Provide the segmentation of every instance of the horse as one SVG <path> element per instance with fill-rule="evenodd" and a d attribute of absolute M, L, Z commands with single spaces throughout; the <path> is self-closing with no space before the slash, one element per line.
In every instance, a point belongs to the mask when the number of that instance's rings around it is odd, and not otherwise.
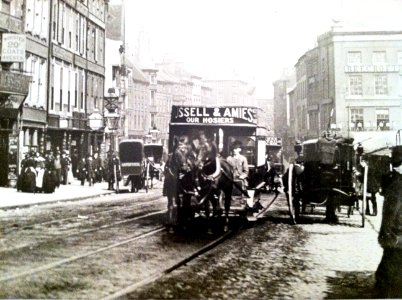
<path fill-rule="evenodd" d="M 164 193 L 168 199 L 168 224 L 175 227 L 176 225 L 185 227 L 187 222 L 192 218 L 191 200 L 196 194 L 194 182 L 194 165 L 195 159 L 190 146 L 184 143 L 178 142 L 174 147 L 172 153 L 169 154 L 164 169 Z"/>
<path fill-rule="evenodd" d="M 196 180 L 201 199 L 198 205 L 204 205 L 207 218 L 209 217 L 209 205 L 211 202 L 213 209 L 213 216 L 219 216 L 222 212 L 220 207 L 223 200 L 225 219 L 224 231 L 228 231 L 228 226 L 229 220 L 228 216 L 230 210 L 233 187 L 233 170 L 230 164 L 218 154 L 218 151 L 215 143 L 211 141 L 205 141 L 199 145 L 196 161 Z"/>

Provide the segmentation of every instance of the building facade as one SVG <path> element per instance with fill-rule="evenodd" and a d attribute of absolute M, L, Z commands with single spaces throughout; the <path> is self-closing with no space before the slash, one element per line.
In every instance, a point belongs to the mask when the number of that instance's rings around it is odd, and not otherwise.
<path fill-rule="evenodd" d="M 215 105 L 243 105 L 246 103 L 252 106 L 257 106 L 258 104 L 255 95 L 255 87 L 244 81 L 235 79 L 224 79 L 220 80 L 208 79 L 203 81 L 205 85 L 211 89 L 212 99 L 215 100 Z"/>
<path fill-rule="evenodd" d="M 368 140 L 390 140 L 402 126 L 402 31 L 367 31 L 337 26 L 330 31 L 318 37 L 317 47 L 304 53 L 300 58 L 295 66 L 297 82 L 295 88 L 288 94 L 291 107 L 276 102 L 274 106 L 283 105 L 279 110 L 289 110 L 292 129 L 289 131 L 294 132 L 294 138 L 302 140 L 319 137 L 323 132 L 330 131 L 339 135 L 351 137 L 357 142 L 362 142 Z"/>
<path fill-rule="evenodd" d="M 43 66 L 46 73 L 47 57 L 47 37 L 46 32 L 39 35 L 46 40 L 32 36 L 32 38 L 26 37 L 25 32 L 26 12 L 23 8 L 23 0 L 17 1 L 0 1 L 0 46 L 1 52 L 0 63 L 0 186 L 14 186 L 18 175 L 22 149 L 31 145 L 40 146 L 38 141 L 43 140 L 40 135 L 44 131 L 46 120 L 46 98 L 41 87 L 39 96 L 31 96 L 35 92 L 39 93 L 39 85 L 36 83 L 36 89 L 32 89 L 32 81 L 37 80 L 32 73 L 26 70 L 28 62 L 26 57 L 37 57 L 39 66 Z M 25 109 L 25 117 L 23 117 L 25 104 L 28 94 L 30 94 L 29 107 Z"/>
<path fill-rule="evenodd" d="M 103 109 L 105 62 L 105 23 L 107 12 L 107 0 L 82 0 L 78 1 L 64 0 L 52 0 L 50 8 L 51 24 L 50 29 L 48 93 L 48 122 L 46 148 L 54 150 L 59 149 L 78 152 L 80 156 L 100 150 L 103 142 L 104 128 L 102 113 Z"/>

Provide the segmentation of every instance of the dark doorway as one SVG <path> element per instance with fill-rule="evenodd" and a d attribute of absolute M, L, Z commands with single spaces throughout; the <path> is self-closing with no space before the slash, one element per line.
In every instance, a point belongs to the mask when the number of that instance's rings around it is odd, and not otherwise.
<path fill-rule="evenodd" d="M 8 133 L 0 132 L 0 186 L 7 186 L 8 184 Z"/>

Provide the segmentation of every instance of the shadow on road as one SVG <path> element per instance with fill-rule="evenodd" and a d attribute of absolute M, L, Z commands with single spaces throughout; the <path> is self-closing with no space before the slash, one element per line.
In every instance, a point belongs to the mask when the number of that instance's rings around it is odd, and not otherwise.
<path fill-rule="evenodd" d="M 374 287 L 375 281 L 374 272 L 336 272 L 336 277 L 327 277 L 328 291 L 326 299 L 374 299 L 379 297 L 375 293 Z"/>

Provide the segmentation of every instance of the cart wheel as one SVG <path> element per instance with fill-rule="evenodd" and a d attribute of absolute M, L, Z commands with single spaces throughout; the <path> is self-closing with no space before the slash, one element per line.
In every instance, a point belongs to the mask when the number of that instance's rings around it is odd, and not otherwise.
<path fill-rule="evenodd" d="M 294 199 L 293 182 L 293 177 L 294 177 L 293 173 L 294 165 L 292 164 L 290 164 L 288 170 L 288 190 L 286 194 L 289 208 L 289 212 L 291 220 L 291 221 L 293 224 L 297 224 L 296 219 L 296 212 Z"/>

